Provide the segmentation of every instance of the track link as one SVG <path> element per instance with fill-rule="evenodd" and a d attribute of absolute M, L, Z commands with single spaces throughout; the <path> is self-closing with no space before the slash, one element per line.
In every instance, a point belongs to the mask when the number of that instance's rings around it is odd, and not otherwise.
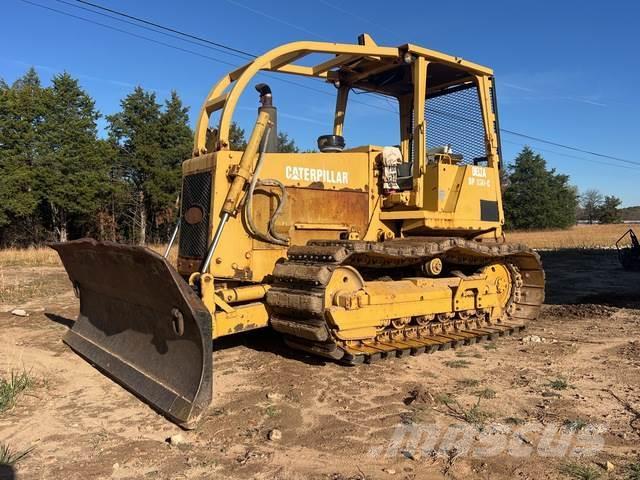
<path fill-rule="evenodd" d="M 274 272 L 274 283 L 267 296 L 273 328 L 284 334 L 286 343 L 294 348 L 349 364 L 368 363 L 381 359 L 445 350 L 510 335 L 524 329 L 526 322 L 536 318 L 544 298 L 544 274 L 538 254 L 523 245 L 506 243 L 496 244 L 484 243 L 458 238 L 414 237 L 383 242 L 351 241 L 312 241 L 304 246 L 294 246 L 289 249 L 288 260 L 278 265 Z M 415 267 L 436 256 L 449 265 L 480 268 L 491 263 L 499 262 L 508 266 L 512 279 L 512 289 L 506 312 L 502 319 L 492 321 L 486 312 L 452 313 L 421 321 L 415 319 L 403 327 L 386 329 L 373 339 L 358 341 L 344 341 L 337 337 L 325 320 L 325 290 L 334 270 L 342 266 L 351 266 L 362 272 Z"/>

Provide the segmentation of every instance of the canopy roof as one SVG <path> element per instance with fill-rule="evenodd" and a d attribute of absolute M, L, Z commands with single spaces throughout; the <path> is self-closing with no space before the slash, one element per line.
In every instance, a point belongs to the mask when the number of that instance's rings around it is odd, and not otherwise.
<path fill-rule="evenodd" d="M 412 64 L 419 56 L 430 64 L 427 73 L 427 96 L 437 94 L 440 90 L 472 80 L 474 76 L 492 76 L 492 69 L 459 58 L 411 44 L 405 44 L 398 47 L 379 47 L 368 34 L 361 34 L 357 44 L 347 44 L 303 41 L 290 43 L 274 48 L 241 67 L 224 76 L 211 90 L 202 108 L 196 130 L 194 154 L 198 155 L 205 152 L 206 133 L 210 115 L 217 110 L 222 110 L 218 132 L 218 143 L 224 147 L 228 140 L 228 134 L 234 109 L 241 94 L 255 75 L 261 71 L 268 71 L 320 78 L 339 86 L 345 86 L 396 97 L 412 94 L 413 89 Z M 327 58 L 313 65 L 303 65 L 301 59 L 323 53 Z"/>

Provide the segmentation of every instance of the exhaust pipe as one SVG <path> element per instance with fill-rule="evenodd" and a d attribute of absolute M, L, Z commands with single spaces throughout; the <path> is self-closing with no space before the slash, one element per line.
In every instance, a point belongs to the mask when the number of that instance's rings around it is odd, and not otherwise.
<path fill-rule="evenodd" d="M 261 105 L 258 110 L 259 113 L 263 111 L 268 113 L 271 124 L 271 128 L 267 137 L 265 140 L 267 149 L 263 150 L 267 153 L 274 153 L 278 152 L 278 143 L 277 139 L 278 135 L 277 124 L 277 109 L 272 102 L 272 93 L 270 88 L 266 83 L 261 83 L 254 86 L 260 95 L 260 103 Z"/>

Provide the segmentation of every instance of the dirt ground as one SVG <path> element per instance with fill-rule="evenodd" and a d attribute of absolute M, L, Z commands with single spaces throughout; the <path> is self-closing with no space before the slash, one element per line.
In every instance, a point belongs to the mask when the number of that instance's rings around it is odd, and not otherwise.
<path fill-rule="evenodd" d="M 62 268 L 9 267 L 2 272 L 4 284 L 21 283 L 19 303 L 0 305 L 0 312 L 18 306 L 30 312 L 29 318 L 0 313 L 0 373 L 26 368 L 37 380 L 35 386 L 22 395 L 12 409 L 0 414 L 0 441 L 17 450 L 35 448 L 12 469 L 5 469 L 4 476 L 22 479 L 152 478 L 369 479 L 462 479 L 631 478 L 628 467 L 640 461 L 640 273 L 623 272 L 612 251 L 567 250 L 542 253 L 547 276 L 547 301 L 541 318 L 519 335 L 461 349 L 390 360 L 349 368 L 288 351 L 274 333 L 258 331 L 214 343 L 215 401 L 197 430 L 183 432 L 71 352 L 61 340 L 77 313 L 78 305 Z M 545 432 L 567 440 L 568 448 L 550 448 Z M 184 443 L 172 446 L 165 439 L 181 432 Z M 274 428 L 282 432 L 279 441 L 267 438 Z"/>

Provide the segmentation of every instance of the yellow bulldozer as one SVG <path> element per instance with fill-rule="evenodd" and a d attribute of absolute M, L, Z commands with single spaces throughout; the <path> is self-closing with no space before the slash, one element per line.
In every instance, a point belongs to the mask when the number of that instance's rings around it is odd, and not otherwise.
<path fill-rule="evenodd" d="M 538 255 L 525 246 L 505 242 L 500 182 L 501 156 L 495 80 L 491 68 L 411 44 L 394 47 L 379 46 L 365 33 L 353 44 L 298 41 L 277 47 L 221 78 L 208 94 L 196 122 L 193 157 L 183 163 L 177 266 L 147 248 L 85 239 L 55 244 L 80 301 L 80 315 L 64 341 L 83 357 L 179 425 L 192 429 L 211 403 L 213 382 L 212 339 L 260 328 L 276 329 L 289 347 L 349 365 L 466 345 L 519 331 L 528 320 L 535 319 L 544 298 L 544 275 Z M 278 153 L 276 92 L 253 77 L 262 71 L 320 79 L 336 86 L 333 132 L 318 137 L 318 152 Z M 390 145 L 347 146 L 349 92 L 381 95 L 397 107 L 397 141 Z M 260 104 L 256 121 L 244 152 L 230 149 L 230 130 L 240 95 L 252 85 L 257 90 Z"/>

